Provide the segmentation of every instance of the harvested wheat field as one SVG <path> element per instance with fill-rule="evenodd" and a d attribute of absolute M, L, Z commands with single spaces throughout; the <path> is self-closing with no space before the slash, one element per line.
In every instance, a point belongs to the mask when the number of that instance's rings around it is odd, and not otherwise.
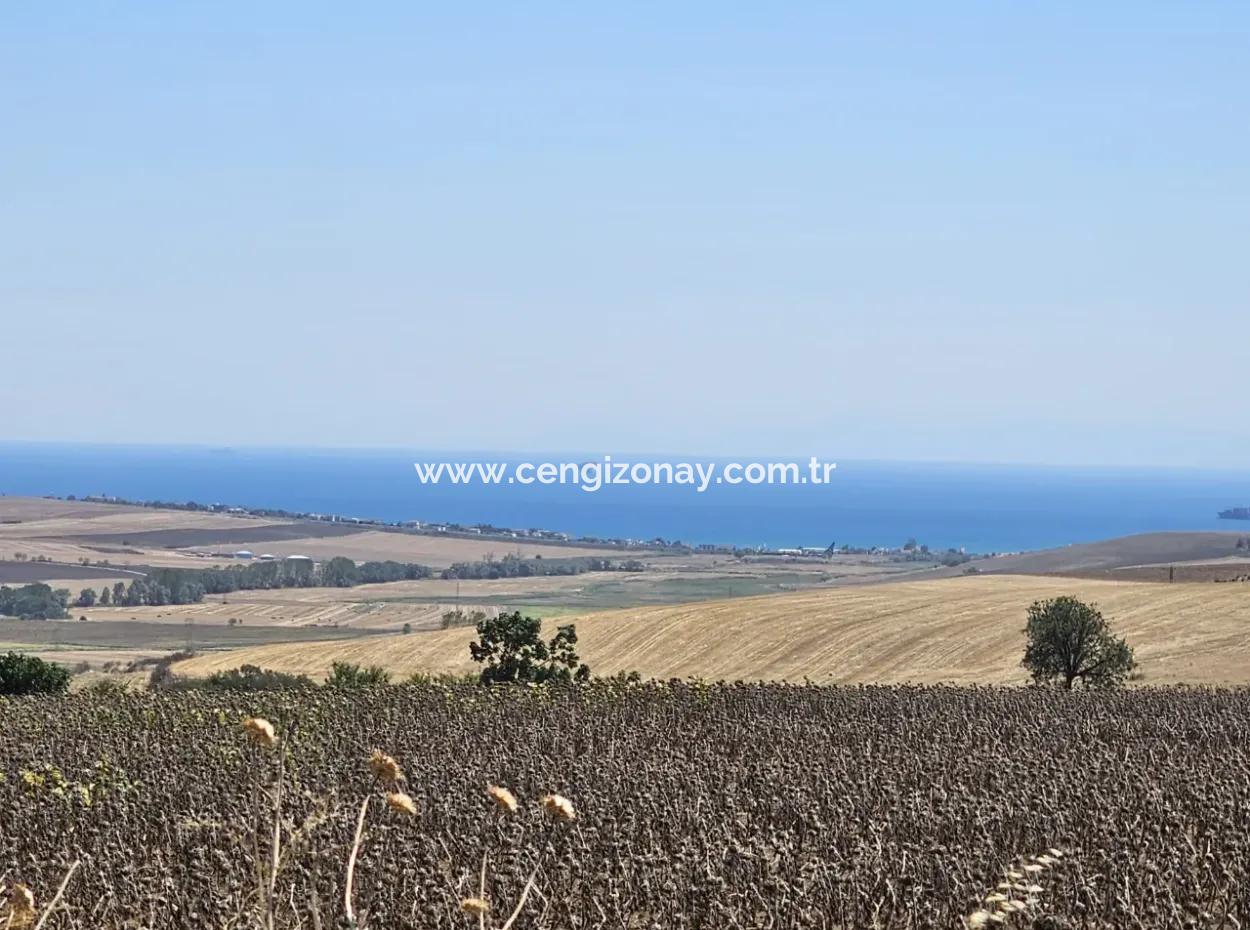
<path fill-rule="evenodd" d="M 992 576 L 933 580 L 603 612 L 575 618 L 581 655 L 599 675 L 634 669 L 645 677 L 811 681 L 822 683 L 1017 683 L 1028 678 L 1018 664 L 1023 648 L 1025 611 L 1032 600 L 1069 594 L 1097 603 L 1114 627 L 1135 647 L 1143 682 L 1250 683 L 1250 588 L 1239 584 L 1177 585 L 1017 576 Z M 201 675 L 247 663 L 323 677 L 335 660 L 380 665 L 395 673 L 470 671 L 467 645 L 474 631 L 460 629 L 347 642 L 265 646 L 202 656 L 175 667 L 181 675 Z"/>
<path fill-rule="evenodd" d="M 114 504 L 37 498 L 0 496 L 0 536 L 22 538 L 145 532 L 168 529 L 233 529 L 289 522 L 238 515 L 179 510 L 171 510 Z"/>

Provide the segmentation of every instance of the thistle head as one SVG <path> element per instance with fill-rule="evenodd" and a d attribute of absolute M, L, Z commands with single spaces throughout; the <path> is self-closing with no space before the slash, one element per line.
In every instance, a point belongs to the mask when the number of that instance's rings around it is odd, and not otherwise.
<path fill-rule="evenodd" d="M 576 813 L 572 802 L 559 794 L 547 794 L 539 801 L 545 812 L 554 818 L 566 822 L 571 822 L 576 819 Z"/>
<path fill-rule="evenodd" d="M 272 748 L 277 745 L 278 740 L 273 726 L 268 720 L 258 717 L 249 717 L 242 722 L 243 729 L 254 742 L 266 748 Z"/>
<path fill-rule="evenodd" d="M 393 810 L 404 815 L 413 816 L 418 812 L 414 801 L 409 795 L 403 792 L 394 792 L 386 794 L 386 804 Z"/>
<path fill-rule="evenodd" d="M 367 761 L 367 765 L 373 776 L 383 783 L 392 784 L 404 781 L 405 777 L 399 765 L 395 759 L 379 750 L 375 749 Z"/>
<path fill-rule="evenodd" d="M 495 785 L 488 785 L 486 792 L 488 796 L 500 810 L 510 813 L 514 813 L 517 809 L 518 805 L 515 797 L 512 792 L 505 788 Z"/>

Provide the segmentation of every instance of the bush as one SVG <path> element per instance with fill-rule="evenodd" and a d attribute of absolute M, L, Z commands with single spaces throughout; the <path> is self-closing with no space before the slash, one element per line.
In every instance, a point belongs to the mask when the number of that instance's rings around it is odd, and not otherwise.
<path fill-rule="evenodd" d="M 471 672 L 463 673 L 429 673 L 417 671 L 411 674 L 405 682 L 410 685 L 417 686 L 448 685 L 478 685 L 480 680 L 478 675 Z"/>
<path fill-rule="evenodd" d="M 10 652 L 0 658 L 0 695 L 12 696 L 38 694 L 60 694 L 68 691 L 71 674 L 69 670 L 61 665 L 44 661 L 36 657 Z"/>
<path fill-rule="evenodd" d="M 96 698 L 107 699 L 120 697 L 130 693 L 129 683 L 125 679 L 115 678 L 101 678 L 82 688 L 81 693 L 90 695 Z"/>
<path fill-rule="evenodd" d="M 131 663 L 127 670 L 133 671 L 151 665 L 152 670 L 149 676 L 148 690 L 159 690 L 172 689 L 179 686 L 179 681 L 173 673 L 171 666 L 177 662 L 194 657 L 195 653 L 189 650 L 184 650 L 171 653 L 156 659 L 142 659 Z"/>
<path fill-rule="evenodd" d="M 389 684 L 390 674 L 377 665 L 366 668 L 356 664 L 336 662 L 332 666 L 332 671 L 326 682 L 326 686 L 345 689 L 357 689 Z"/>
<path fill-rule="evenodd" d="M 232 691 L 252 691 L 295 690 L 315 687 L 315 683 L 307 676 L 285 673 L 252 665 L 244 665 L 237 669 L 217 672 L 204 679 L 196 680 L 189 686 L 209 690 Z"/>

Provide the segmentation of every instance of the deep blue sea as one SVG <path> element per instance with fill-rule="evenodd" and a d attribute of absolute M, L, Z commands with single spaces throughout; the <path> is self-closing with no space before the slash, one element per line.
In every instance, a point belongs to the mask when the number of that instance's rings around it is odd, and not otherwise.
<path fill-rule="evenodd" d="M 910 537 L 934 547 L 963 547 L 972 552 L 1018 551 L 1156 530 L 1250 529 L 1250 524 L 1218 520 L 1217 510 L 1250 504 L 1250 472 L 1161 469 L 1036 467 L 841 461 L 828 486 L 713 486 L 701 495 L 688 487 L 606 487 L 592 494 L 569 486 L 421 485 L 412 466 L 414 462 L 475 460 L 580 461 L 578 456 L 396 451 L 356 451 L 61 444 L 0 442 L 0 493 L 12 495 L 97 495 L 270 507 L 392 520 L 442 521 L 562 531 L 577 536 L 655 538 L 752 546 L 900 545 Z M 616 461 L 656 461 L 658 457 L 617 454 Z"/>

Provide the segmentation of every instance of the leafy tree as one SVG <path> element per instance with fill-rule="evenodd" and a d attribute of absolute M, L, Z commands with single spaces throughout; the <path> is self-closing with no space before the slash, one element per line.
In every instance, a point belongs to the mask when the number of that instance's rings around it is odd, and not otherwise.
<path fill-rule="evenodd" d="M 364 584 L 381 583 L 405 580 L 412 580 L 431 577 L 434 571 L 427 566 L 414 563 L 402 563 L 391 560 L 385 561 L 366 561 L 357 567 L 357 583 Z"/>
<path fill-rule="evenodd" d="M 96 594 L 93 588 L 83 588 L 74 606 L 83 607 L 91 607 L 95 605 L 96 601 Z"/>
<path fill-rule="evenodd" d="M 106 585 L 101 591 L 99 599 L 99 604 L 102 606 L 108 606 L 110 602 L 110 590 Z"/>
<path fill-rule="evenodd" d="M 68 616 L 66 609 L 69 592 L 63 589 L 52 590 L 48 585 L 37 582 L 15 589 L 0 585 L 0 615 L 6 615 L 28 620 L 62 619 Z"/>
<path fill-rule="evenodd" d="M 321 585 L 327 587 L 350 587 L 356 584 L 358 579 L 358 570 L 354 561 L 346 557 L 338 556 L 328 560 L 321 566 Z"/>
<path fill-rule="evenodd" d="M 1028 609 L 1027 644 L 1022 664 L 1029 669 L 1035 682 L 1044 683 L 1060 681 L 1069 691 L 1078 679 L 1088 687 L 1105 687 L 1119 685 L 1136 667 L 1133 651 L 1123 639 L 1112 634 L 1106 620 L 1094 605 L 1086 604 L 1071 596 L 1062 596 L 1052 599 L 1034 602 Z"/>
<path fill-rule="evenodd" d="M 472 660 L 483 665 L 479 680 L 484 684 L 587 681 L 591 675 L 588 666 L 581 663 L 575 649 L 577 639 L 574 624 L 558 626 L 556 635 L 546 642 L 541 637 L 541 620 L 514 611 L 491 618 L 483 617 L 476 625 L 479 640 L 470 644 Z"/>
<path fill-rule="evenodd" d="M 68 689 L 71 675 L 66 667 L 31 656 L 10 652 L 0 658 L 0 695 L 14 696 L 20 695 L 65 693 Z"/>
<path fill-rule="evenodd" d="M 388 684 L 390 677 L 389 673 L 378 666 L 363 667 L 357 664 L 336 662 L 332 666 L 331 675 L 327 678 L 326 685 L 330 687 L 346 689 L 357 689 Z"/>

